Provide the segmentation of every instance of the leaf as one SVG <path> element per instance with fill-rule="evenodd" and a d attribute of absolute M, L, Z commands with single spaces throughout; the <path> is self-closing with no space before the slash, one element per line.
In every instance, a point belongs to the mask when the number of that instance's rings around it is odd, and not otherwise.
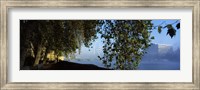
<path fill-rule="evenodd" d="M 125 24 L 125 28 L 128 28 L 130 26 L 127 24 Z"/>
<path fill-rule="evenodd" d="M 176 26 L 177 29 L 180 29 L 180 24 L 179 22 Z"/>
<path fill-rule="evenodd" d="M 155 39 L 154 35 L 153 37 L 152 35 L 151 39 Z"/>
<path fill-rule="evenodd" d="M 102 39 L 104 36 L 104 34 L 102 34 L 101 37 Z"/>
<path fill-rule="evenodd" d="M 162 29 L 161 31 L 162 26 L 158 26 L 158 33 L 161 33 Z"/>
<path fill-rule="evenodd" d="M 168 35 L 169 34 L 172 39 L 176 34 L 176 30 L 172 28 L 173 29 L 168 29 L 167 34 Z"/>
<path fill-rule="evenodd" d="M 118 56 L 116 56 L 116 60 L 118 60 Z"/>
<path fill-rule="evenodd" d="M 115 49 L 112 49 L 112 51 L 115 51 Z"/>
<path fill-rule="evenodd" d="M 104 54 L 108 54 L 108 52 L 107 51 L 103 51 Z"/>
<path fill-rule="evenodd" d="M 96 56 L 100 59 L 102 58 L 100 56 Z"/>
<path fill-rule="evenodd" d="M 100 34 L 102 34 L 102 31 L 99 31 Z"/>
<path fill-rule="evenodd" d="M 171 29 L 173 28 L 171 24 L 166 25 L 164 28 L 168 27 L 166 28 Z"/>
<path fill-rule="evenodd" d="M 105 60 L 102 61 L 104 62 L 102 63 L 107 64 L 107 61 Z"/>

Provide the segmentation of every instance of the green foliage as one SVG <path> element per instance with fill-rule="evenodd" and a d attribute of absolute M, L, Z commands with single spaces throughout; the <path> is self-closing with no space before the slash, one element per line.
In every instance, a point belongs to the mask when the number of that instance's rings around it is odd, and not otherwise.
<path fill-rule="evenodd" d="M 19 51 L 26 51 L 26 49 L 31 48 L 33 49 L 35 56 L 40 51 L 38 47 L 45 48 L 44 53 L 46 53 L 51 50 L 55 51 L 55 55 L 60 55 L 65 54 L 66 58 L 67 57 L 73 54 L 78 49 L 80 54 L 81 47 L 84 43 L 84 45 L 91 48 L 92 43 L 97 37 L 97 33 L 100 34 L 104 44 L 103 47 L 103 51 L 104 55 L 98 57 L 106 67 L 110 68 L 113 64 L 115 69 L 137 69 L 142 57 L 146 52 L 145 50 L 150 46 L 151 40 L 156 38 L 154 36 L 150 37 L 151 32 L 153 25 L 150 20 L 20 20 L 20 49 L 25 49 Z M 165 26 L 158 25 L 158 33 L 161 33 L 163 28 L 168 28 L 167 35 L 169 34 L 171 38 L 176 35 L 176 31 L 172 25 L 173 24 L 168 24 Z M 180 22 L 176 26 L 177 29 L 180 29 Z M 19 57 L 22 57 L 21 53 Z M 40 59 L 41 57 L 36 56 Z"/>
<path fill-rule="evenodd" d="M 152 35 L 151 39 L 155 39 L 154 35 L 153 37 Z"/>
<path fill-rule="evenodd" d="M 91 41 L 97 38 L 96 33 L 96 25 L 98 25 L 98 21 L 92 20 L 89 21 L 85 20 L 21 20 L 20 23 L 20 47 L 24 48 L 22 49 L 26 49 L 30 48 L 30 42 L 33 43 L 35 56 L 40 50 L 39 46 L 47 48 L 47 51 L 52 50 L 54 50 L 56 54 L 60 54 L 63 53 L 67 56 L 72 53 L 75 53 L 78 48 L 80 52 L 81 45 L 83 42 L 86 47 L 92 46 L 91 45 Z M 42 57 L 36 57 L 40 59 Z"/>
<path fill-rule="evenodd" d="M 161 28 L 162 30 L 162 26 L 158 26 L 158 33 L 161 33 L 162 32 Z"/>
<path fill-rule="evenodd" d="M 153 24 L 148 20 L 105 20 L 100 21 L 103 22 L 99 32 L 104 41 L 102 42 L 104 43 L 103 50 L 104 56 L 100 57 L 101 56 L 98 56 L 103 63 L 106 67 L 111 67 L 111 63 L 115 62 L 114 63 L 115 65 L 115 69 L 137 69 L 138 66 L 140 62 L 142 56 L 145 52 L 145 49 L 149 47 L 151 39 L 155 39 L 152 36 L 150 40 L 150 33 L 148 30 L 153 27 L 152 26 Z"/>

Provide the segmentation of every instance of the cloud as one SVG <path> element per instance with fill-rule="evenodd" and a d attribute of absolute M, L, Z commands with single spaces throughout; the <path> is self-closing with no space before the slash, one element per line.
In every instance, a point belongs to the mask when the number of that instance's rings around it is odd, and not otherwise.
<path fill-rule="evenodd" d="M 176 49 L 178 50 L 173 50 L 172 46 L 168 45 L 158 44 L 152 44 L 147 50 L 147 54 L 146 54 L 143 56 L 140 64 L 139 69 L 150 70 L 179 70 L 180 68 L 180 48 Z"/>

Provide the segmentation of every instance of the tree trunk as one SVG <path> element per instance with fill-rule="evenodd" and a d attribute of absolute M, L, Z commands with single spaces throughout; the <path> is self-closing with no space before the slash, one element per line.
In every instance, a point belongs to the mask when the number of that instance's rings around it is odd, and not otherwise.
<path fill-rule="evenodd" d="M 43 53 L 45 53 L 43 61 L 43 64 L 46 64 L 48 51 L 46 48 L 46 51 Z"/>
<path fill-rule="evenodd" d="M 47 46 L 46 49 L 44 57 L 43 64 L 47 64 L 46 63 L 48 59 L 47 56 L 49 52 L 49 48 Z"/>
<path fill-rule="evenodd" d="M 37 54 L 35 59 L 34 66 L 38 65 L 41 58 L 42 50 L 43 50 L 42 45 L 39 45 L 37 50 Z"/>

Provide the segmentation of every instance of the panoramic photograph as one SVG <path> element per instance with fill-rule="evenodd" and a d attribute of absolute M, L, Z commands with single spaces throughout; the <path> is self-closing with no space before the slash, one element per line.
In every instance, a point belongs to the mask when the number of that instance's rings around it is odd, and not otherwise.
<path fill-rule="evenodd" d="M 180 70 L 180 19 L 163 19 L 141 20 L 120 20 L 110 19 L 106 20 L 100 19 L 102 20 L 20 20 L 20 70 Z"/>

